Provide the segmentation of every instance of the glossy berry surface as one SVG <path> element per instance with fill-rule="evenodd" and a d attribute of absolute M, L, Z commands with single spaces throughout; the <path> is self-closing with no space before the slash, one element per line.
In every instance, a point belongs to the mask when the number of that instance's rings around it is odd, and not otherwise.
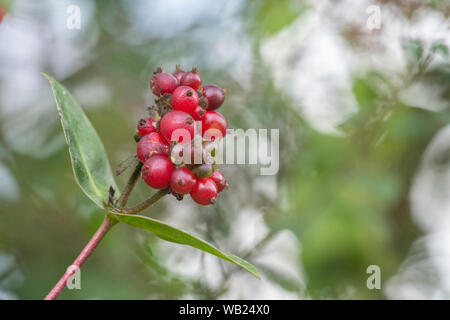
<path fill-rule="evenodd" d="M 174 110 L 175 111 L 168 112 L 160 121 L 159 128 L 160 132 L 165 139 L 169 142 L 175 142 L 172 139 L 172 135 L 175 134 L 174 138 L 176 142 L 189 142 L 194 136 L 194 120 L 192 116 L 186 112 Z M 189 141 L 184 141 L 183 136 L 190 138 Z M 175 131 L 178 129 L 183 129 L 181 130 Z"/>
<path fill-rule="evenodd" d="M 150 118 L 146 118 L 144 119 L 140 119 L 139 123 L 138 121 L 137 129 L 139 133 L 141 136 L 142 137 L 150 133 L 155 132 L 157 131 L 156 127 L 156 123 Z"/>
<path fill-rule="evenodd" d="M 204 114 L 205 114 L 206 110 L 204 110 L 201 106 L 197 106 L 193 112 L 191 113 L 194 119 L 194 120 L 199 121 L 202 119 Z"/>
<path fill-rule="evenodd" d="M 200 87 L 202 82 L 200 74 L 198 73 L 198 69 L 195 68 L 191 71 L 187 72 L 182 76 L 180 81 L 180 85 L 184 86 L 188 86 L 196 90 Z"/>
<path fill-rule="evenodd" d="M 153 74 L 150 84 L 150 87 L 152 91 L 156 96 L 160 96 L 166 94 L 170 94 L 175 90 L 178 85 L 178 81 L 177 80 L 172 74 L 165 72 L 159 71 L 161 72 L 157 72 Z"/>
<path fill-rule="evenodd" d="M 209 178 L 204 179 L 197 179 L 197 182 L 190 194 L 192 199 L 197 203 L 202 205 L 206 205 L 213 204 L 216 202 L 218 191 L 217 187 L 214 181 Z"/>
<path fill-rule="evenodd" d="M 202 132 L 203 134 L 209 130 L 211 129 L 211 131 L 209 132 L 210 140 L 213 140 L 218 137 L 214 137 L 214 132 L 212 129 L 215 129 L 220 131 L 222 135 L 222 137 L 225 137 L 228 126 L 226 119 L 220 113 L 213 111 L 206 111 L 202 119 Z"/>
<path fill-rule="evenodd" d="M 227 186 L 225 177 L 221 171 L 217 170 L 212 174 L 211 178 L 215 183 L 219 192 L 220 192 L 227 187 L 225 186 Z"/>
<path fill-rule="evenodd" d="M 223 103 L 225 98 L 225 94 L 224 90 L 219 87 L 215 85 L 207 85 L 202 87 L 202 95 L 207 99 L 208 103 L 207 109 L 210 110 L 214 110 L 220 107 Z"/>
<path fill-rule="evenodd" d="M 198 93 L 192 88 L 188 86 L 178 86 L 173 92 L 171 99 L 172 109 L 182 111 L 189 113 L 193 113 L 198 106 L 199 100 Z"/>
<path fill-rule="evenodd" d="M 145 161 L 142 170 L 142 178 L 149 186 L 153 188 L 160 189 L 167 188 L 170 182 L 170 178 L 172 174 L 175 169 L 174 166 L 167 156 L 159 155 L 154 155 Z"/>
<path fill-rule="evenodd" d="M 177 79 L 178 83 L 179 85 L 182 77 L 186 72 L 187 71 L 185 71 L 180 67 L 182 66 L 178 66 L 177 65 L 176 70 L 173 74 L 173 76 Z"/>
<path fill-rule="evenodd" d="M 180 167 L 175 170 L 172 174 L 170 180 L 170 186 L 172 191 L 178 194 L 187 194 L 191 192 L 196 183 L 196 179 L 193 173 L 188 168 L 184 167 Z"/>
<path fill-rule="evenodd" d="M 160 133 L 156 132 L 151 133 L 146 135 L 142 137 L 138 143 L 137 148 L 137 155 L 140 160 L 144 162 L 149 158 L 154 155 L 163 155 L 167 156 L 169 151 L 169 145 Z"/>

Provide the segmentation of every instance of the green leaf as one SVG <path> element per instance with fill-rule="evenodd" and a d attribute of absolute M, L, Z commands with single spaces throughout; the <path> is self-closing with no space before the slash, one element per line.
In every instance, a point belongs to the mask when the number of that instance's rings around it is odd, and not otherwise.
<path fill-rule="evenodd" d="M 304 12 L 309 8 L 303 2 L 288 0 L 269 0 L 271 1 L 260 2 L 264 4 L 257 11 L 256 17 L 258 28 L 265 34 L 271 35 L 276 33 L 288 26 L 293 22 Z"/>
<path fill-rule="evenodd" d="M 222 252 L 210 244 L 186 232 L 154 219 L 145 216 L 122 214 L 112 212 L 111 214 L 119 221 L 130 225 L 150 231 L 160 238 L 167 241 L 191 246 L 233 263 L 243 268 L 258 278 L 260 278 L 258 270 L 250 263 L 232 254 Z"/>
<path fill-rule="evenodd" d="M 49 75 L 42 73 L 48 80 L 52 88 L 65 137 L 68 145 L 71 161 L 75 178 L 80 187 L 87 196 L 100 208 L 104 209 L 108 202 L 110 185 L 117 191 L 117 188 L 103 144 L 89 120 L 78 103 L 70 93 L 59 83 Z"/>

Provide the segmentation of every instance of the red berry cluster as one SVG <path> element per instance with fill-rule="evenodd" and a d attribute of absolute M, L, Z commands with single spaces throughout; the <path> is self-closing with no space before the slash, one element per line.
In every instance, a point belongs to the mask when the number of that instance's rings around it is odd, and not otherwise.
<path fill-rule="evenodd" d="M 201 88 L 202 80 L 197 68 L 193 68 L 192 71 L 185 71 L 178 65 L 176 71 L 172 74 L 165 72 L 160 68 L 153 74 L 150 84 L 151 90 L 156 97 L 154 106 L 149 107 L 150 117 L 139 121 L 137 127 L 139 141 L 137 147 L 137 156 L 143 162 L 142 178 L 150 187 L 158 189 L 170 188 L 171 192 L 177 199 L 181 200 L 185 194 L 190 194 L 193 200 L 202 205 L 215 204 L 218 195 L 227 185 L 224 175 L 217 168 L 217 164 L 210 162 L 212 150 L 208 145 L 215 142 L 226 135 L 227 121 L 222 115 L 214 110 L 221 106 L 225 97 L 225 91 L 216 85 L 206 85 Z M 200 164 L 187 163 L 175 164 L 171 154 L 174 149 L 189 143 L 192 150 L 192 159 L 194 152 L 194 132 L 195 120 L 202 123 L 202 160 Z M 180 129 L 187 134 L 177 135 Z"/>

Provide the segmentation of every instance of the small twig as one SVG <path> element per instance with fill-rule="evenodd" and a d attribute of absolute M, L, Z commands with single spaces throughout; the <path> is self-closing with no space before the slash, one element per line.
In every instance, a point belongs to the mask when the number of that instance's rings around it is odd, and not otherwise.
<path fill-rule="evenodd" d="M 223 275 L 223 277 L 221 283 L 216 290 L 213 291 L 217 294 L 213 297 L 214 300 L 218 295 L 218 293 L 222 292 L 225 289 L 229 282 L 230 277 L 236 272 L 239 271 L 239 268 L 233 268 L 228 271 L 225 271 L 221 261 L 220 260 L 220 265 Z M 252 256 L 253 255 L 257 253 L 272 239 L 275 234 L 273 232 L 269 232 L 266 236 L 257 243 L 254 248 L 250 250 L 246 253 L 241 257 L 246 260 Z"/>
<path fill-rule="evenodd" d="M 124 160 L 120 162 L 115 171 L 117 177 L 118 176 L 122 174 L 122 173 L 130 167 L 139 163 L 140 161 L 135 153 L 134 155 L 130 156 Z"/>
<path fill-rule="evenodd" d="M 140 175 L 141 170 L 143 165 L 142 162 L 139 162 L 134 171 L 130 177 L 127 184 L 117 202 L 118 206 L 118 208 L 123 208 L 126 204 L 131 193 L 135 186 Z"/>
<path fill-rule="evenodd" d="M 112 212 L 125 214 L 136 214 L 144 210 L 152 205 L 160 199 L 169 193 L 171 191 L 167 188 L 158 191 L 152 196 L 146 200 L 135 206 L 130 208 L 114 208 L 113 207 Z"/>

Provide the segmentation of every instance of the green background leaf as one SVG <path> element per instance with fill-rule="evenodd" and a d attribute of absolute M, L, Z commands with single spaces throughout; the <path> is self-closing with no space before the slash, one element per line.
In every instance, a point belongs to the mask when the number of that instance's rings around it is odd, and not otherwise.
<path fill-rule="evenodd" d="M 258 22 L 259 32 L 264 35 L 272 35 L 284 29 L 296 20 L 307 9 L 307 5 L 303 2 L 288 0 L 269 0 L 271 1 L 260 2 L 256 3 L 261 6 L 257 9 L 256 19 Z"/>
<path fill-rule="evenodd" d="M 111 213 L 118 221 L 137 227 L 150 231 L 162 239 L 167 241 L 191 246 L 214 255 L 218 257 L 233 263 L 243 268 L 258 278 L 260 278 L 258 270 L 250 263 L 232 254 L 222 252 L 210 244 L 186 232 L 151 218 L 138 215 L 132 215 L 115 213 Z"/>
<path fill-rule="evenodd" d="M 68 144 L 71 161 L 75 178 L 77 182 L 85 194 L 96 204 L 103 210 L 108 201 L 109 189 L 111 185 L 117 192 L 117 188 L 103 144 L 97 133 L 75 98 L 59 83 L 49 75 L 42 73 L 48 79 L 52 88 L 57 107 L 67 144 Z"/>

